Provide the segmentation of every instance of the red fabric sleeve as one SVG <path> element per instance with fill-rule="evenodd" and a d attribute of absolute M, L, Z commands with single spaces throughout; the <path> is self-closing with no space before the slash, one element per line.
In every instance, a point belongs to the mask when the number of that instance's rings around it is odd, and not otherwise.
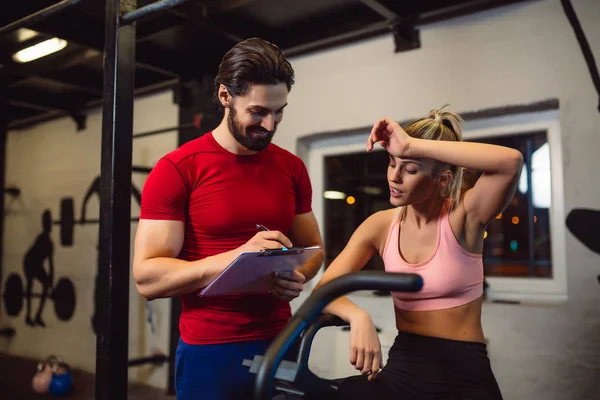
<path fill-rule="evenodd" d="M 301 161 L 300 163 L 301 165 L 299 174 L 296 178 L 296 214 L 301 214 L 306 213 L 312 211 L 312 188 L 309 176 L 305 164 Z"/>
<path fill-rule="evenodd" d="M 184 222 L 186 221 L 186 209 L 189 196 L 187 186 L 184 181 L 181 173 L 175 165 L 168 158 L 163 157 L 158 162 L 149 175 L 143 187 L 141 207 L 140 219 L 167 220 L 178 220 Z"/>

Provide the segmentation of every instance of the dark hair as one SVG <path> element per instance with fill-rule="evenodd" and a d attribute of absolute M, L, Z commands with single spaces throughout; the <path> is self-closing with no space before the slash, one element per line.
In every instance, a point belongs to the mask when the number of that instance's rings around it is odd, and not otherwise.
<path fill-rule="evenodd" d="M 218 92 L 220 84 L 224 85 L 232 96 L 238 96 L 246 94 L 252 84 L 267 84 L 271 85 L 285 83 L 289 92 L 294 82 L 294 70 L 280 49 L 275 45 L 259 38 L 251 38 L 238 43 L 225 54 L 219 67 L 218 74 L 215 79 L 213 100 L 220 106 L 222 106 L 218 99 Z"/>

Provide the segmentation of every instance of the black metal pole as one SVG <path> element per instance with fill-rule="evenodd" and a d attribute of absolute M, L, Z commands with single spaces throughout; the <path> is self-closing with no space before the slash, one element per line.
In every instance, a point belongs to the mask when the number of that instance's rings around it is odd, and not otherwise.
<path fill-rule="evenodd" d="M 60 2 L 34 13 L 0 28 L 0 34 L 7 34 L 22 28 L 36 24 L 49 17 L 75 5 L 83 1 L 84 0 L 64 0 Z"/>
<path fill-rule="evenodd" d="M 128 367 L 132 367 L 142 365 L 151 364 L 156 365 L 160 365 L 164 363 L 168 360 L 168 356 L 160 354 L 162 355 L 157 355 L 145 357 L 134 359 L 129 360 L 128 363 Z"/>
<path fill-rule="evenodd" d="M 210 75 L 204 75 L 199 82 L 187 81 L 179 83 L 177 101 L 179 108 L 178 147 L 201 136 L 206 132 L 217 126 L 222 118 L 222 111 L 215 108 L 212 102 L 212 82 L 214 82 L 214 76 Z M 168 371 L 167 394 L 172 395 L 176 395 L 175 384 L 175 359 L 180 337 L 179 325 L 182 308 L 181 300 L 173 297 L 170 301 L 171 306 L 170 321 L 170 334 L 169 339 L 170 357 Z M 187 121 L 193 120 L 196 113 L 201 113 L 203 116 L 200 122 L 196 124 Z"/>
<path fill-rule="evenodd" d="M 132 172 L 139 173 L 148 174 L 152 171 L 152 167 L 136 166 L 132 166 Z"/>
<path fill-rule="evenodd" d="M 122 16 L 121 21 L 122 26 L 129 24 L 136 21 L 141 18 L 154 13 L 155 13 L 181 4 L 189 0 L 161 0 L 127 13 Z"/>
<path fill-rule="evenodd" d="M 6 86 L 2 77 L 0 77 L 0 188 L 2 189 L 3 197 L 2 202 L 0 202 L 0 284 L 2 281 L 3 261 L 3 239 L 4 225 L 5 203 L 4 199 L 5 193 L 6 155 L 7 126 L 8 124 L 8 108 Z"/>
<path fill-rule="evenodd" d="M 591 79 L 593 83 L 599 98 L 598 109 L 600 113 L 600 76 L 594 55 L 578 17 L 570 0 L 560 0 L 566 16 L 570 23 L 574 31 L 575 36 L 578 42 L 584 57 L 586 64 L 591 75 Z"/>
<path fill-rule="evenodd" d="M 172 395 L 176 395 L 175 384 L 175 361 L 178 343 L 180 339 L 179 322 L 182 309 L 182 305 L 180 299 L 176 298 L 172 298 L 170 301 L 171 308 L 170 319 L 169 352 L 168 380 L 167 385 L 167 394 Z"/>
<path fill-rule="evenodd" d="M 531 137 L 526 140 L 526 153 L 525 158 L 529 164 L 526 169 L 527 189 L 527 212 L 528 218 L 527 222 L 528 236 L 528 255 L 529 273 L 530 277 L 535 276 L 535 269 L 536 265 L 535 260 L 535 227 L 534 223 L 535 211 L 533 204 L 533 186 L 532 171 L 533 167 L 532 163 L 533 149 L 533 138 Z"/>
<path fill-rule="evenodd" d="M 180 130 L 180 129 L 189 128 L 193 128 L 195 124 L 191 123 L 187 123 L 179 126 L 167 128 L 159 129 L 151 131 L 140 133 L 135 134 L 134 133 L 133 138 L 139 138 L 144 137 L 151 136 L 164 133 L 168 133 Z"/>
<path fill-rule="evenodd" d="M 121 7 L 136 7 L 136 0 L 106 0 L 104 66 L 104 95 L 103 102 L 100 195 L 99 258 L 98 287 L 102 301 L 98 308 L 100 320 L 97 338 L 95 399 L 100 400 L 126 399 L 128 386 L 128 346 L 130 243 L 130 222 L 132 162 L 133 106 L 134 94 L 136 25 L 119 28 Z"/>

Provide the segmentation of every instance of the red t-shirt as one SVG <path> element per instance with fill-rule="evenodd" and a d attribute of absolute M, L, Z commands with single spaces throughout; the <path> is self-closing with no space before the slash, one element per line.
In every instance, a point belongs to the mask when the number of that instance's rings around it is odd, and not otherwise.
<path fill-rule="evenodd" d="M 211 132 L 187 143 L 160 159 L 149 175 L 143 187 L 140 219 L 177 220 L 185 222 L 185 236 L 183 246 L 178 258 L 189 261 L 194 261 L 235 249 L 244 244 L 257 233 L 256 224 L 262 224 L 271 230 L 279 230 L 285 234 L 290 231 L 295 215 L 311 211 L 312 190 L 306 167 L 300 158 L 273 144 L 254 155 L 236 155 L 219 146 Z M 197 292 L 182 296 L 182 312 L 179 325 L 182 341 L 193 344 L 212 344 L 264 339 L 276 336 L 291 318 L 290 304 L 269 294 L 234 295 L 200 298 Z"/>

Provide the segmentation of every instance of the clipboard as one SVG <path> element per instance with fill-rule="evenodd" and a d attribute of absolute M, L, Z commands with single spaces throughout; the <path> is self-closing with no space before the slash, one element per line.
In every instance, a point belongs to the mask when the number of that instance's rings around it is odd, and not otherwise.
<path fill-rule="evenodd" d="M 267 278 L 272 272 L 287 271 L 295 270 L 303 265 L 322 248 L 318 245 L 313 247 L 266 250 L 255 252 L 246 252 L 241 254 L 230 264 L 209 284 L 198 293 L 199 297 L 268 292 Z"/>

